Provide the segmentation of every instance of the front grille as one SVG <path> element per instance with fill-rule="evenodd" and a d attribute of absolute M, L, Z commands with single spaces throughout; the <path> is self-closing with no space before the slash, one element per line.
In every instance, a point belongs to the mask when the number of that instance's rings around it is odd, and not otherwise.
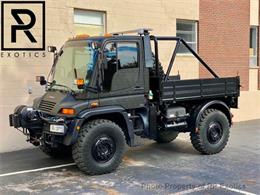
<path fill-rule="evenodd" d="M 43 100 L 40 102 L 39 109 L 40 110 L 46 112 L 51 112 L 54 107 L 56 103 L 54 102 Z"/>

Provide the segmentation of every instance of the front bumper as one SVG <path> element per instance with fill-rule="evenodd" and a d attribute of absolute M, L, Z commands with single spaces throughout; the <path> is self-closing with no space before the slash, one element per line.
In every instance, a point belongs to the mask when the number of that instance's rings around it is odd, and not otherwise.
<path fill-rule="evenodd" d="M 78 132 L 75 127 L 76 122 L 74 121 L 76 120 L 72 120 L 70 121 L 66 121 L 63 123 L 56 123 L 54 122 L 44 123 L 44 125 L 42 133 L 42 141 L 50 145 L 55 145 L 56 143 L 63 144 L 68 146 L 74 144 L 76 141 L 78 136 Z M 51 127 L 52 126 L 63 126 L 64 128 L 64 132 L 54 132 Z"/>
<path fill-rule="evenodd" d="M 18 116 L 21 114 L 10 114 L 9 117 L 9 125 L 15 128 L 18 128 L 22 126 L 21 121 L 21 116 Z"/>
<path fill-rule="evenodd" d="M 25 134 L 31 138 L 27 141 L 33 142 L 30 140 L 38 140 L 38 142 L 44 142 L 52 145 L 56 145 L 57 143 L 66 145 L 70 145 L 76 142 L 78 135 L 78 131 L 75 129 L 78 119 L 74 118 L 72 119 L 56 116 L 49 115 L 33 109 L 28 107 L 26 107 L 17 112 L 13 112 L 15 113 L 9 115 L 9 126 L 16 128 L 23 128 L 24 135 Z"/>

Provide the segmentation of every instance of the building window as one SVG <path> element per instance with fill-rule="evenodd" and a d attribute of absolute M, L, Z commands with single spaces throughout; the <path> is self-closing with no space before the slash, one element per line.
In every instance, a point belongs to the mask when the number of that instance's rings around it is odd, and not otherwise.
<path fill-rule="evenodd" d="M 251 27 L 250 30 L 250 47 L 249 51 L 250 55 L 250 66 L 258 66 L 258 27 Z"/>
<path fill-rule="evenodd" d="M 92 36 L 103 35 L 105 32 L 105 13 L 103 12 L 94 11 L 90 11 L 78 9 L 74 9 L 74 29 L 76 34 L 87 34 Z"/>
<path fill-rule="evenodd" d="M 176 33 L 178 38 L 179 37 L 185 40 L 191 48 L 195 51 L 197 51 L 197 23 L 196 21 L 182 20 L 177 20 L 177 26 L 176 24 L 177 33 Z M 190 54 L 189 50 L 183 45 L 181 44 L 180 48 L 179 49 L 178 54 Z"/>

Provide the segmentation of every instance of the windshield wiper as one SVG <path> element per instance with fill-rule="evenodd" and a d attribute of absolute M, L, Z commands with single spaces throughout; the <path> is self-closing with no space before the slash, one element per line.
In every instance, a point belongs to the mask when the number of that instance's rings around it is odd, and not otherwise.
<path fill-rule="evenodd" d="M 49 81 L 48 83 L 50 84 L 50 88 L 54 87 L 52 86 L 56 86 L 63 87 L 69 89 L 70 92 L 75 93 L 75 91 L 69 87 L 65 85 L 59 84 L 58 85 L 54 79 L 51 83 Z"/>
<path fill-rule="evenodd" d="M 98 92 L 98 89 L 97 88 L 86 86 L 88 87 L 84 87 L 85 90 L 96 93 Z"/>

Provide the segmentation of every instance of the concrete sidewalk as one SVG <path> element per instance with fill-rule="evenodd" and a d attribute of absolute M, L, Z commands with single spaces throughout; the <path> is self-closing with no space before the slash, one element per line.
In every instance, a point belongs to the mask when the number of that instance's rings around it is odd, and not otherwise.
<path fill-rule="evenodd" d="M 236 123 L 231 131 L 230 141 L 224 151 L 219 154 L 210 156 L 202 155 L 195 151 L 190 143 L 188 134 L 184 134 L 180 136 L 172 143 L 163 145 L 159 145 L 151 141 L 145 141 L 145 145 L 135 148 L 131 148 L 127 153 L 122 164 L 117 171 L 113 173 L 99 176 L 87 176 L 80 172 L 75 165 L 71 165 L 73 159 L 61 159 L 63 160 L 52 159 L 45 155 L 38 149 L 25 150 L 9 153 L 0 154 L 0 194 L 34 194 L 38 193 L 45 194 L 85 194 L 89 193 L 104 194 L 166 194 L 170 193 L 189 194 L 199 194 L 203 193 L 214 194 L 258 194 L 260 190 L 260 120 L 239 123 Z"/>

